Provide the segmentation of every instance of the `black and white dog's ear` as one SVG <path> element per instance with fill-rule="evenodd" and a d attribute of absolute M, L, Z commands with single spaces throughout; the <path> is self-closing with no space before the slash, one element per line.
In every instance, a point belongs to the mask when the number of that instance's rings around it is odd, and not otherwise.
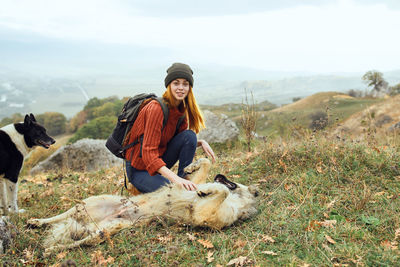
<path fill-rule="evenodd" d="M 229 189 L 231 190 L 235 190 L 237 188 L 237 184 L 235 184 L 235 183 L 228 180 L 225 176 L 221 174 L 217 174 L 214 179 L 214 181 L 220 183 L 224 185 Z"/>
<path fill-rule="evenodd" d="M 33 114 L 31 113 L 30 112 L 30 117 L 31 121 L 36 122 L 36 120 Z"/>
<path fill-rule="evenodd" d="M 31 125 L 32 121 L 29 115 L 26 115 L 24 119 L 24 125 L 25 127 L 29 127 Z"/>

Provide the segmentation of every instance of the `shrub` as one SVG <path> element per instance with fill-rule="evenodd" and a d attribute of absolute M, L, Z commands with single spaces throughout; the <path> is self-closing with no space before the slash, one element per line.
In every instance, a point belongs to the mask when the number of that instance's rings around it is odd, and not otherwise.
<path fill-rule="evenodd" d="M 327 126 L 328 122 L 328 116 L 326 112 L 322 111 L 318 111 L 310 115 L 311 121 L 309 128 L 313 130 L 319 130 L 323 129 Z"/>
<path fill-rule="evenodd" d="M 45 127 L 49 135 L 58 135 L 62 134 L 66 132 L 66 122 L 67 122 L 66 118 L 62 113 L 54 112 L 45 112 L 44 114 L 40 114 L 36 116 L 35 116 L 38 123 L 39 123 Z"/>
<path fill-rule="evenodd" d="M 22 114 L 18 113 L 14 113 L 11 117 L 7 117 L 3 118 L 0 122 L 0 127 L 2 127 L 9 124 L 14 123 L 20 122 L 24 121 L 24 116 Z"/>
<path fill-rule="evenodd" d="M 400 82 L 399 84 L 392 86 L 389 88 L 390 95 L 392 95 L 392 96 L 400 94 Z"/>
<path fill-rule="evenodd" d="M 114 128 L 117 121 L 117 118 L 112 116 L 104 116 L 92 120 L 88 123 L 79 128 L 72 138 L 67 142 L 69 143 L 73 143 L 79 140 L 84 138 L 101 139 L 106 139 L 112 132 Z"/>

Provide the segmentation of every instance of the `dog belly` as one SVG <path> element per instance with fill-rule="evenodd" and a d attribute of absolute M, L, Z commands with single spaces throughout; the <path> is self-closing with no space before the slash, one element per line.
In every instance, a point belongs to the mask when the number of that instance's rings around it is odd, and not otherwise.
<path fill-rule="evenodd" d="M 124 203 L 125 199 L 123 197 L 108 195 L 103 195 L 101 196 L 97 196 L 89 198 L 84 200 L 85 204 L 85 208 L 90 218 L 96 222 L 102 221 L 110 217 L 115 217 L 119 213 L 125 208 Z"/>

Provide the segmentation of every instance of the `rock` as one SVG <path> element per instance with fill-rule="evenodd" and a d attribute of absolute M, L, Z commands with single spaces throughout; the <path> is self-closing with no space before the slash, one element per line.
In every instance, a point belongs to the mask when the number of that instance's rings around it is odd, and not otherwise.
<path fill-rule="evenodd" d="M 0 254 L 6 253 L 5 252 L 5 250 L 10 246 L 11 242 L 11 233 L 8 221 L 6 216 L 1 216 L 0 219 Z"/>
<path fill-rule="evenodd" d="M 389 131 L 400 131 L 400 122 L 397 122 L 397 123 L 393 125 L 388 128 Z"/>
<path fill-rule="evenodd" d="M 208 110 L 205 110 L 203 113 L 205 121 L 206 129 L 202 130 L 198 135 L 198 139 L 203 139 L 210 143 L 224 143 L 228 141 L 233 140 L 237 138 L 239 134 L 239 130 L 235 123 L 231 120 L 225 115 L 223 114 L 219 116 L 215 114 Z"/>
<path fill-rule="evenodd" d="M 47 159 L 41 162 L 33 168 L 30 173 L 33 175 L 42 172 L 55 171 L 69 169 L 75 171 L 96 171 L 102 169 L 111 167 L 122 164 L 122 159 L 115 157 L 105 146 L 105 140 L 83 139 L 69 145 L 63 146 Z"/>
<path fill-rule="evenodd" d="M 381 127 L 385 124 L 389 123 L 393 121 L 393 118 L 390 116 L 383 114 L 377 118 L 375 124 L 375 126 L 380 127 Z"/>

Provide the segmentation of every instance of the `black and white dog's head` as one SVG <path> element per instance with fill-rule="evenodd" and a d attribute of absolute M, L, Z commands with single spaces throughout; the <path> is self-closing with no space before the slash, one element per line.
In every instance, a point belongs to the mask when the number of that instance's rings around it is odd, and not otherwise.
<path fill-rule="evenodd" d="M 35 116 L 31 113 L 30 115 L 26 115 L 23 123 L 19 123 L 15 124 L 15 127 L 18 132 L 24 136 L 25 142 L 28 147 L 41 146 L 47 149 L 53 144 L 55 143 L 55 140 L 46 133 L 46 129 L 42 126 L 36 122 Z"/>

